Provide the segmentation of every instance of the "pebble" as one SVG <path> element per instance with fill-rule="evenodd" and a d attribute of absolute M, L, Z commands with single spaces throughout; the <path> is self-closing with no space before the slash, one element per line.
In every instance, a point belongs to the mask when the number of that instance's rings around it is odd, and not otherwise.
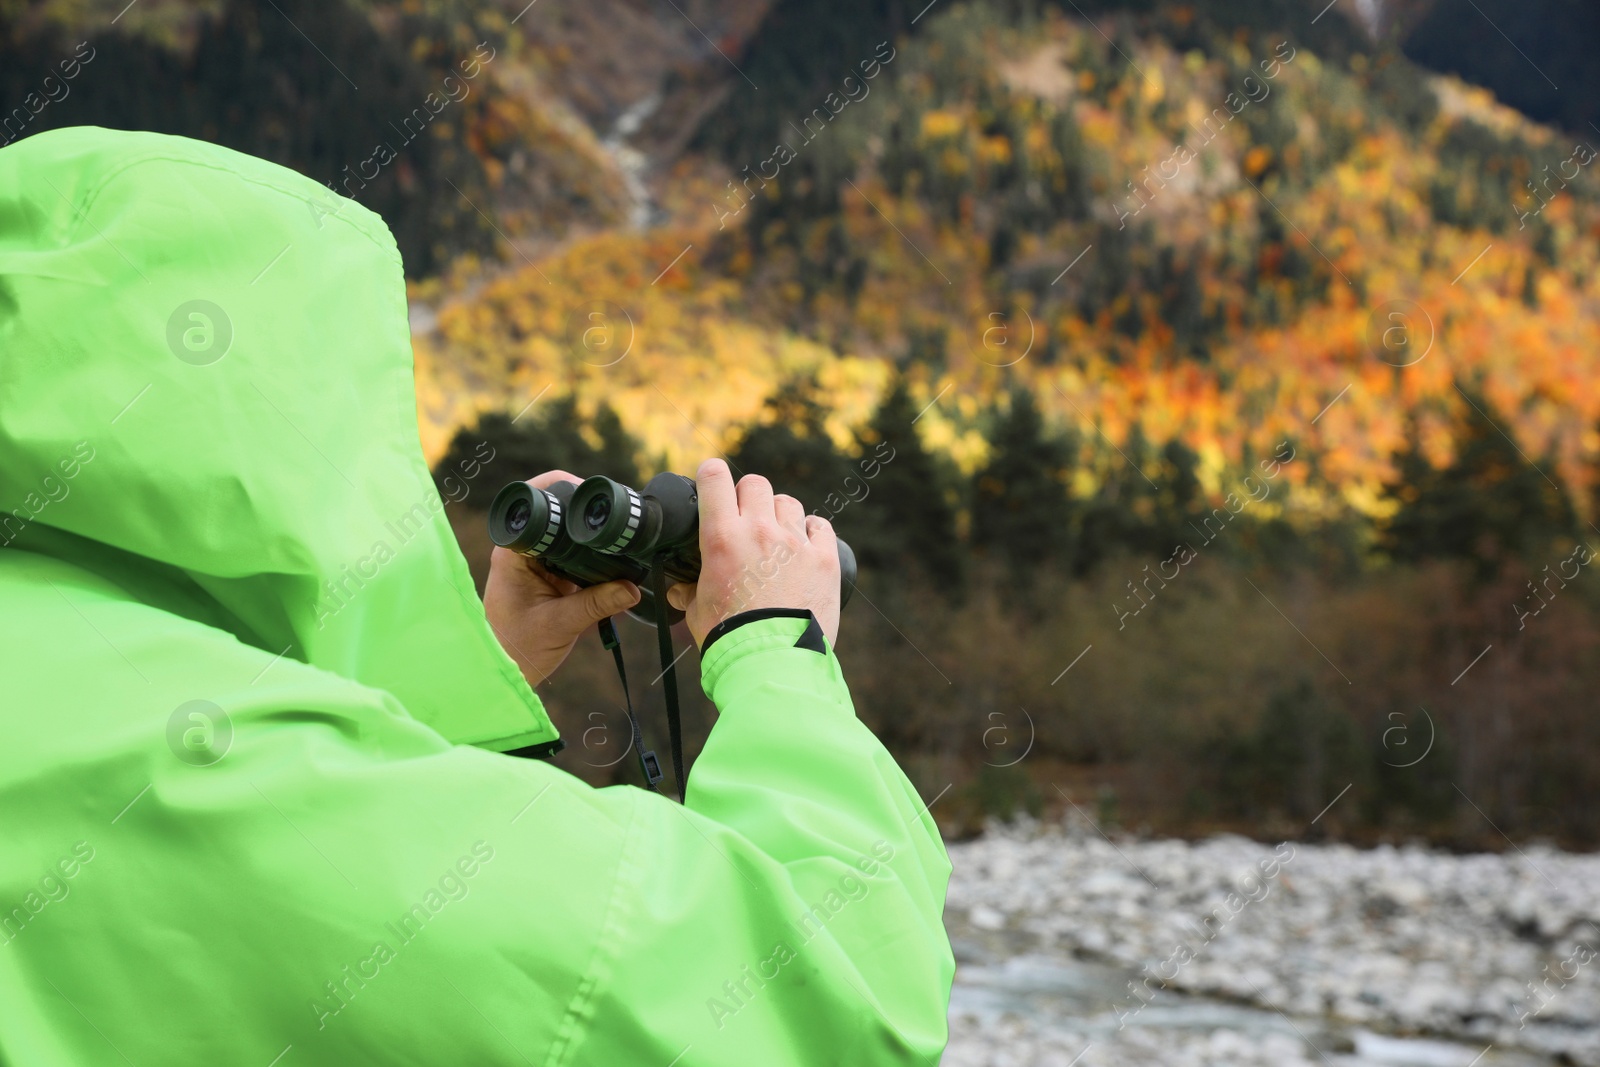
<path fill-rule="evenodd" d="M 1031 959 L 1090 960 L 1127 969 L 1183 1003 L 1183 996 L 1254 1006 L 1338 1033 L 1369 1033 L 1368 1043 L 1419 1037 L 1495 1049 L 1481 1064 L 1551 1062 L 1600 1067 L 1600 855 L 1570 854 L 1537 844 L 1500 854 L 1453 855 L 1418 845 L 1357 849 L 1344 844 L 1264 843 L 1229 834 L 1200 841 L 1108 839 L 1084 823 L 1045 824 L 1025 819 L 949 847 L 953 868 L 946 913 L 952 936 L 1007 937 L 1008 951 Z M 1087 1019 L 1080 1034 L 1058 1020 L 1044 1026 L 1024 1011 L 953 1011 L 946 1067 L 1052 1064 L 1109 1067 L 1125 1064 L 1202 1065 L 1283 1065 L 1414 1061 L 1330 1058 L 1305 1033 L 1154 1025 L 1118 1027 Z M 1141 1004 L 1133 995 L 1114 992 L 1124 1012 Z M 1443 1044 L 1438 1062 L 1451 1064 L 1455 1045 Z"/>

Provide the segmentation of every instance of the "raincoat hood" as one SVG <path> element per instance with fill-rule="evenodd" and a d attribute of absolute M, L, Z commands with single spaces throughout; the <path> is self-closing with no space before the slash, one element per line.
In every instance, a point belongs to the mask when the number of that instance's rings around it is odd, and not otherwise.
<path fill-rule="evenodd" d="M 83 127 L 38 134 L 0 153 L 0 549 L 52 556 L 114 581 L 131 599 L 230 632 L 242 642 L 392 693 L 407 710 L 452 741 L 501 750 L 553 744 L 558 739 L 544 709 L 491 632 L 420 450 L 402 261 L 384 222 L 368 209 L 284 168 L 210 144 L 177 137 Z M 480 474 L 473 462 L 458 477 Z"/>
<path fill-rule="evenodd" d="M 540 705 L 490 631 L 419 451 L 400 259 L 379 218 L 289 171 L 209 145 L 154 135 L 71 128 L 0 148 L 0 849 L 0 1063 L 13 1067 L 84 1064 L 563 1067 L 677 1064 L 681 1067 L 932 1067 L 940 1060 L 954 960 L 940 921 L 950 866 L 929 806 L 856 714 L 839 662 L 808 611 L 749 611 L 703 652 L 700 683 L 719 711 L 681 804 L 630 785 L 595 790 L 550 762 L 489 752 L 555 741 Z"/>

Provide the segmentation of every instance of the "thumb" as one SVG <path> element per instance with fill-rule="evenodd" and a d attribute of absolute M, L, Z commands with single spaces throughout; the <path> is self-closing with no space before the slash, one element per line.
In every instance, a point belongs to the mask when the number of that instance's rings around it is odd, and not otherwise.
<path fill-rule="evenodd" d="M 575 593 L 559 598 L 552 603 L 552 612 L 557 627 L 577 635 L 585 627 L 633 607 L 640 601 L 640 591 L 631 581 L 617 580 L 581 589 Z"/>
<path fill-rule="evenodd" d="M 682 611 L 687 611 L 694 601 L 697 588 L 697 583 L 679 583 L 667 589 L 667 601 L 672 608 Z"/>

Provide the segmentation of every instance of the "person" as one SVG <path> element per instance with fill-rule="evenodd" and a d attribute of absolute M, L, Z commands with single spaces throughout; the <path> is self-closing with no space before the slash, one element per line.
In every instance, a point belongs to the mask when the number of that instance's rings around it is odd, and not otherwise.
<path fill-rule="evenodd" d="M 375 214 L 286 169 L 206 143 L 145 133 L 76 128 L 36 134 L 0 151 L 0 692 L 5 693 L 0 766 L 0 1061 L 11 1067 L 70 1064 L 371 1064 L 710 1065 L 935 1064 L 941 1052 L 953 962 L 940 917 L 950 864 L 925 803 L 855 713 L 835 655 L 839 580 L 832 531 L 755 476 L 737 482 L 717 459 L 698 469 L 704 565 L 698 584 L 672 592 L 702 650 L 702 686 L 720 711 L 682 803 L 629 785 L 595 790 L 546 761 L 505 754 L 553 747 L 557 734 L 533 689 L 595 623 L 638 596 L 627 582 L 574 591 L 520 557 L 498 554 L 480 601 L 420 453 L 402 261 Z"/>

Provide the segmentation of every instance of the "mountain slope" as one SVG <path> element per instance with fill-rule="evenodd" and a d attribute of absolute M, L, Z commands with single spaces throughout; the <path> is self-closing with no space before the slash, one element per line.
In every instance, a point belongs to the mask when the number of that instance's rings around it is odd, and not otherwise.
<path fill-rule="evenodd" d="M 452 393 L 469 379 L 517 382 L 509 399 L 490 386 L 465 403 L 520 407 L 549 382 L 613 403 L 676 463 L 725 444 L 785 373 L 827 367 L 842 425 L 868 409 L 889 365 L 905 367 L 921 405 L 937 401 L 918 425 L 926 440 L 970 470 L 983 459 L 988 404 L 1014 383 L 1027 383 L 1056 422 L 1076 426 L 1101 465 L 1142 461 L 1175 437 L 1196 449 L 1209 493 L 1288 438 L 1312 459 L 1292 469 L 1304 515 L 1381 511 L 1380 489 L 1414 416 L 1428 454 L 1443 463 L 1466 401 L 1458 385 L 1481 393 L 1531 457 L 1553 457 L 1552 474 L 1586 485 L 1600 411 L 1595 303 L 1597 196 L 1584 151 L 1458 82 L 1427 75 L 1396 55 L 1353 52 L 1334 63 L 1285 35 L 1204 33 L 1182 52 L 1164 34 L 1138 35 L 1133 21 L 1094 25 L 1052 14 L 1018 25 L 986 5 L 950 5 L 927 16 L 911 40 L 861 43 L 857 80 L 795 103 L 789 135 L 766 154 L 723 169 L 704 157 L 682 164 L 662 184 L 673 224 L 642 235 L 615 234 L 573 246 L 562 260 L 514 274 L 441 316 L 442 334 L 420 346 Z M 615 368 L 587 367 L 568 323 L 585 301 L 606 301 L 632 318 L 635 346 Z"/>

